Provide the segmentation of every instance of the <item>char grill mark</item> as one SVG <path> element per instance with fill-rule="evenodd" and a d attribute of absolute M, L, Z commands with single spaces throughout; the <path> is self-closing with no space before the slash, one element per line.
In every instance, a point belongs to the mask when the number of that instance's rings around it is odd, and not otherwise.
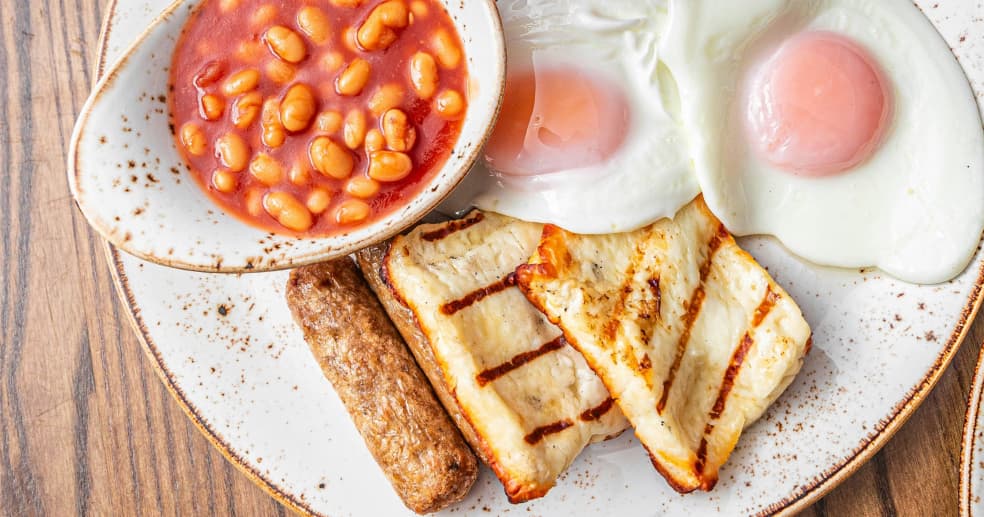
<path fill-rule="evenodd" d="M 702 475 L 706 463 L 707 441 L 714 429 L 713 423 L 721 417 L 725 409 L 728 397 L 732 390 L 746 357 L 754 344 L 752 334 L 756 328 L 760 326 L 779 300 L 779 295 L 768 286 L 765 295 L 762 301 L 753 313 L 752 326 L 745 333 L 739 345 L 735 350 L 727 368 L 716 400 L 709 414 L 708 422 L 705 426 L 704 432 L 697 453 L 697 457 L 695 465 L 695 471 L 698 476 Z"/>
<path fill-rule="evenodd" d="M 641 262 L 641 257 L 644 252 L 641 246 L 637 246 L 634 256 L 630 262 L 630 266 L 628 270 L 624 275 L 626 279 L 619 291 L 619 296 L 611 312 L 611 316 L 601 329 L 607 341 L 614 341 L 619 329 L 620 324 L 627 309 L 627 301 L 629 297 L 633 292 L 633 278 L 636 272 L 635 265 Z"/>
<path fill-rule="evenodd" d="M 453 315 L 488 297 L 503 291 L 517 284 L 515 273 L 511 273 L 502 279 L 490 285 L 472 292 L 462 298 L 443 304 L 440 309 L 441 313 L 447 316 Z"/>
<path fill-rule="evenodd" d="M 449 222 L 441 229 L 425 233 L 421 237 L 424 241 L 431 242 L 436 242 L 444 239 L 458 232 L 462 231 L 482 222 L 486 218 L 482 212 L 477 212 L 473 215 L 465 219 Z"/>
<path fill-rule="evenodd" d="M 648 281 L 649 285 L 652 291 L 655 298 L 655 316 L 659 318 L 661 311 L 661 306 L 662 296 L 660 284 L 660 276 L 655 276 Z"/>
<path fill-rule="evenodd" d="M 694 465 L 694 473 L 701 478 L 706 464 L 706 459 L 708 442 L 708 438 L 714 430 L 714 425 L 709 422 L 705 426 L 703 433 L 696 455 L 696 459 Z"/>
<path fill-rule="evenodd" d="M 598 420 L 610 411 L 614 405 L 614 398 L 609 397 L 599 405 L 595 407 L 582 412 L 579 417 L 581 421 L 585 421 L 586 422 Z"/>
<path fill-rule="evenodd" d="M 695 289 L 687 306 L 687 312 L 684 317 L 684 329 L 678 341 L 676 354 L 666 379 L 663 384 L 663 389 L 657 407 L 657 411 L 662 414 L 667 403 L 669 394 L 687 348 L 693 326 L 700 313 L 706 295 L 704 287 L 712 265 L 715 254 L 728 236 L 727 230 L 723 225 L 719 225 L 718 229 L 708 244 L 708 254 L 700 269 L 698 285 Z"/>
<path fill-rule="evenodd" d="M 771 290 L 771 286 L 768 286 L 766 292 L 764 299 L 756 309 L 754 313 L 752 324 L 752 329 L 759 327 L 780 299 L 778 294 Z"/>
<path fill-rule="evenodd" d="M 517 355 L 508 361 L 498 366 L 485 370 L 476 376 L 477 383 L 482 387 L 536 359 L 566 346 L 567 342 L 562 335 L 543 345 L 538 349 L 523 353 Z"/>
<path fill-rule="evenodd" d="M 523 438 L 530 445 L 535 445 L 541 441 L 547 436 L 553 434 L 558 433 L 574 425 L 571 421 L 566 419 L 547 425 L 538 427 Z"/>

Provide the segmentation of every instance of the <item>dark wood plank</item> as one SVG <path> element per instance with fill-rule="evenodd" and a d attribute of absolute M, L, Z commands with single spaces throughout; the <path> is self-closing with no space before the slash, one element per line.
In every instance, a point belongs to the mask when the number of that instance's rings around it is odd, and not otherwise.
<path fill-rule="evenodd" d="M 26 515 L 284 515 L 286 510 L 240 474 L 201 436 L 156 378 L 127 322 L 113 288 L 102 247 L 71 203 L 64 173 L 65 156 L 73 122 L 90 88 L 98 30 L 110 0 L 0 0 L 0 229 L 0 402 L 0 513 Z M 979 323 L 936 390 L 891 443 L 848 481 L 804 514 L 808 515 L 956 515 L 960 441 L 965 401 L 984 327 Z"/>

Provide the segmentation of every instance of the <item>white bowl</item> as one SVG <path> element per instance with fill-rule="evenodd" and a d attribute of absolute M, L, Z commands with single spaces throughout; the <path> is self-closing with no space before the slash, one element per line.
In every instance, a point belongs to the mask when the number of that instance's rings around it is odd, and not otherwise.
<path fill-rule="evenodd" d="M 464 178 L 490 134 L 502 100 L 506 62 L 504 36 L 494 0 L 442 1 L 459 31 L 468 63 L 470 88 L 469 107 L 459 139 L 445 165 L 410 203 L 375 223 L 341 235 L 322 238 L 298 238 L 276 235 L 246 224 L 225 213 L 203 192 L 187 170 L 176 148 L 169 123 L 167 92 L 172 54 L 185 22 L 202 0 L 176 0 L 152 24 L 96 86 L 81 113 L 74 131 L 68 162 L 69 181 L 74 198 L 91 225 L 112 244 L 137 257 L 171 267 L 197 271 L 229 273 L 259 272 L 290 268 L 335 258 L 392 237 L 432 211 Z"/>

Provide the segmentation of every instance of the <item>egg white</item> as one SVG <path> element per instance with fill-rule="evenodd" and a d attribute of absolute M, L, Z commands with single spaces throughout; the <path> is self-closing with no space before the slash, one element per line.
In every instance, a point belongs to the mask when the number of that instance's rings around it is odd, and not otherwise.
<path fill-rule="evenodd" d="M 499 5 L 507 35 L 510 67 L 527 67 L 533 65 L 574 66 L 623 88 L 632 115 L 625 142 L 611 158 L 602 164 L 557 172 L 528 181 L 519 181 L 495 174 L 480 162 L 457 195 L 459 208 L 469 203 L 460 201 L 475 193 L 473 203 L 478 207 L 532 222 L 551 223 L 577 233 L 592 234 L 630 231 L 674 214 L 698 195 L 699 189 L 682 130 L 672 111 L 677 104 L 676 93 L 660 64 L 657 48 L 667 13 L 663 2 L 580 0 L 533 2 L 522 0 L 502 0 Z"/>
<path fill-rule="evenodd" d="M 953 54 L 928 20 L 909 0 L 744 0 L 736 3 L 713 0 L 670 0 L 670 21 L 659 51 L 679 86 L 683 124 L 694 155 L 696 171 L 706 202 L 731 231 L 739 235 L 765 234 L 775 236 L 796 255 L 823 265 L 846 267 L 876 266 L 891 275 L 909 282 L 934 284 L 952 279 L 965 269 L 978 246 L 984 226 L 984 134 L 973 92 Z M 801 177 L 776 169 L 756 157 L 743 133 L 742 86 L 750 68 L 790 35 L 815 29 L 843 34 L 865 47 L 881 65 L 893 89 L 895 115 L 885 141 L 872 158 L 844 174 L 824 178 Z"/>

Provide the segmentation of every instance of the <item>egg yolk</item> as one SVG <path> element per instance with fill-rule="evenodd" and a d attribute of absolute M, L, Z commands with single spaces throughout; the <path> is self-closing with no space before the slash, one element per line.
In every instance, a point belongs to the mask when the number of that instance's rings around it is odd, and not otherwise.
<path fill-rule="evenodd" d="M 627 132 L 629 117 L 628 104 L 623 94 L 616 86 L 585 71 L 572 67 L 543 67 L 515 73 L 508 78 L 499 119 L 486 148 L 486 159 L 490 168 L 500 173 L 515 176 L 533 176 L 593 166 L 606 161 L 621 146 Z"/>
<path fill-rule="evenodd" d="M 866 161 L 880 145 L 891 117 L 892 107 L 891 93 L 884 75 L 870 55 L 856 43 L 840 35 L 827 32 L 809 32 L 794 37 L 781 46 L 777 52 L 759 68 L 751 83 L 746 114 L 746 129 L 753 146 L 761 157 L 772 165 L 785 171 L 804 176 L 829 176 L 844 172 Z"/>

